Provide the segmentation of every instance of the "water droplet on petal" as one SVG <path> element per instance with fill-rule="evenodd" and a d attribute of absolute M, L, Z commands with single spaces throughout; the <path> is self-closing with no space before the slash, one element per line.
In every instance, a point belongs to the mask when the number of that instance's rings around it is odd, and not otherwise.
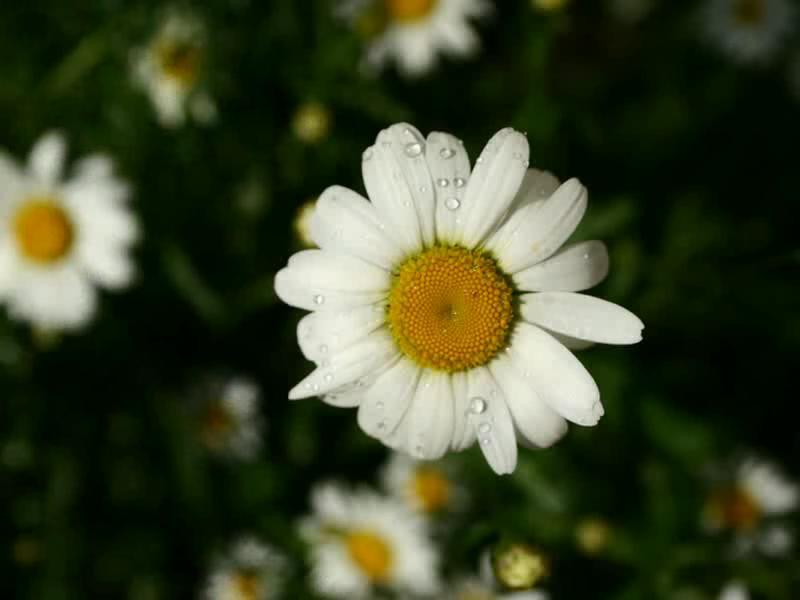
<path fill-rule="evenodd" d="M 384 404 L 382 401 L 378 401 L 376 404 L 376 408 L 380 410 L 381 410 L 384 408 Z"/>
<path fill-rule="evenodd" d="M 473 397 L 470 401 L 470 411 L 474 414 L 482 414 L 486 411 L 487 407 L 487 403 L 483 398 L 479 397 Z"/>
<path fill-rule="evenodd" d="M 484 445 L 488 445 L 490 441 L 488 438 L 481 438 L 480 443 Z"/>
<path fill-rule="evenodd" d="M 446 178 L 441 178 L 437 180 L 437 185 L 440 187 L 444 188 L 449 186 L 449 182 Z"/>
<path fill-rule="evenodd" d="M 445 200 L 445 205 L 449 210 L 454 211 L 460 207 L 460 202 L 458 198 L 454 197 L 451 197 Z"/>
<path fill-rule="evenodd" d="M 479 433 L 483 434 L 487 434 L 491 432 L 491 425 L 488 423 L 481 423 L 478 428 Z"/>
<path fill-rule="evenodd" d="M 423 153 L 423 145 L 419 142 L 411 142 L 405 146 L 404 153 L 409 157 L 416 157 Z"/>
<path fill-rule="evenodd" d="M 326 344 L 322 344 L 319 348 L 319 352 L 324 354 L 325 352 L 326 354 L 328 350 L 328 346 Z"/>
<path fill-rule="evenodd" d="M 454 150 L 450 148 L 442 148 L 440 151 L 440 156 L 444 159 L 448 159 L 452 158 L 455 154 Z"/>
<path fill-rule="evenodd" d="M 315 383 L 315 384 L 312 385 L 312 390 L 316 392 L 317 391 L 319 390 L 319 385 Z"/>
<path fill-rule="evenodd" d="M 313 299 L 315 304 L 320 305 L 324 304 L 326 298 L 322 295 L 315 295 Z"/>
<path fill-rule="evenodd" d="M 483 162 L 483 156 L 479 156 L 476 161 L 477 164 L 479 164 Z"/>
<path fill-rule="evenodd" d="M 583 259 L 586 260 L 588 260 L 590 256 L 589 253 L 584 253 L 583 255 Z"/>
<path fill-rule="evenodd" d="M 466 185 L 466 181 L 465 179 L 460 177 L 457 177 L 453 180 L 454 182 L 455 187 L 460 188 L 464 187 Z"/>

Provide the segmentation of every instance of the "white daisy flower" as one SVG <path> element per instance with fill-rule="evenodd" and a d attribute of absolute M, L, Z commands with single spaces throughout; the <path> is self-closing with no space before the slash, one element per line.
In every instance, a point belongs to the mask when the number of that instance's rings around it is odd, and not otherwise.
<path fill-rule="evenodd" d="M 439 587 L 437 572 L 438 556 L 428 537 L 424 521 L 399 502 L 364 490 L 352 492 L 333 484 L 324 484 L 314 490 L 312 497 L 313 515 L 302 524 L 302 532 L 311 545 L 313 566 L 312 581 L 314 588 L 320 593 L 336 597 L 365 598 L 377 589 L 387 588 L 397 592 L 423 595 L 435 593 Z"/>
<path fill-rule="evenodd" d="M 27 321 L 43 329 L 74 329 L 85 325 L 95 313 L 97 298 L 95 286 L 118 290 L 130 284 L 134 270 L 129 251 L 138 236 L 138 225 L 127 204 L 129 187 L 114 175 L 111 160 L 103 155 L 92 155 L 79 162 L 69 177 L 65 177 L 66 142 L 60 133 L 48 133 L 34 145 L 25 168 L 0 151 L 0 300 L 5 302 L 12 317 Z"/>
<path fill-rule="evenodd" d="M 705 27 L 711 41 L 735 61 L 748 64 L 768 62 L 784 44 L 794 28 L 795 8 L 789 0 L 707 0 L 704 15 Z"/>
<path fill-rule="evenodd" d="M 517 440 L 538 447 L 550 446 L 566 432 L 566 419 L 582 425 L 595 425 L 604 413 L 595 381 L 567 347 L 589 343 L 630 344 L 641 340 L 642 322 L 627 310 L 598 298 L 576 293 L 600 282 L 608 271 L 608 255 L 602 242 L 586 241 L 561 249 L 586 211 L 587 190 L 574 178 L 561 185 L 549 174 L 528 169 L 528 142 L 523 135 L 509 128 L 498 132 L 485 147 L 472 172 L 463 144 L 449 134 L 434 132 L 425 139 L 413 126 L 399 123 L 382 132 L 363 156 L 363 174 L 370 201 L 338 185 L 327 189 L 320 198 L 312 221 L 312 236 L 321 249 L 298 252 L 276 276 L 276 292 L 287 304 L 313 311 L 298 324 L 298 339 L 302 352 L 319 367 L 288 393 L 291 400 L 318 395 L 335 406 L 358 407 L 358 422 L 366 433 L 417 458 L 437 459 L 450 450 L 463 450 L 479 439 L 483 454 L 496 473 L 512 473 L 517 462 Z"/>
<path fill-rule="evenodd" d="M 464 501 L 464 491 L 453 478 L 449 469 L 440 463 L 424 462 L 417 461 L 401 453 L 393 453 L 383 471 L 382 477 L 385 488 L 393 496 L 401 500 L 413 510 L 426 514 L 438 513 L 456 507 Z"/>
<path fill-rule="evenodd" d="M 737 534 L 736 546 L 738 553 L 745 553 L 756 549 L 771 555 L 785 554 L 793 543 L 791 532 L 781 524 L 768 521 L 795 511 L 800 503 L 800 489 L 796 483 L 789 480 L 773 465 L 765 461 L 750 457 L 739 466 L 732 484 L 721 486 L 711 494 L 704 511 L 704 523 L 711 531 L 732 530 Z"/>
<path fill-rule="evenodd" d="M 479 48 L 481 43 L 469 20 L 487 15 L 493 6 L 486 0 L 344 0 L 340 5 L 338 12 L 356 26 L 360 25 L 372 39 L 367 51 L 366 62 L 370 68 L 379 69 L 394 59 L 403 74 L 411 77 L 423 75 L 434 68 L 439 52 L 462 57 L 472 56 Z M 362 24 L 368 21 L 370 25 L 366 27 Z"/>
<path fill-rule="evenodd" d="M 246 378 L 236 377 L 228 380 L 212 382 L 205 387 L 199 413 L 201 440 L 213 452 L 245 460 L 254 458 L 261 447 L 262 420 L 258 408 L 260 393 L 256 384 Z"/>
<path fill-rule="evenodd" d="M 161 124 L 167 127 L 177 127 L 185 122 L 187 112 L 199 123 L 208 123 L 214 120 L 217 112 L 214 101 L 201 84 L 204 66 L 206 34 L 202 23 L 192 14 L 173 12 L 168 13 L 158 30 L 147 46 L 133 53 L 132 68 L 135 83 L 149 95 Z"/>
<path fill-rule="evenodd" d="M 498 592 L 495 586 L 476 577 L 465 577 L 456 581 L 453 585 L 448 595 L 448 600 L 549 600 L 549 595 L 545 592 L 541 590 L 533 590 L 506 592 Z"/>
<path fill-rule="evenodd" d="M 248 537 L 240 540 L 231 548 L 227 556 L 218 559 L 208 579 L 204 592 L 204 599 L 209 600 L 270 600 L 279 596 L 283 586 L 283 572 L 286 562 L 282 555 L 272 548 L 253 538 Z"/>
<path fill-rule="evenodd" d="M 750 600 L 750 595 L 745 585 L 738 581 L 732 581 L 725 585 L 725 586 L 720 593 L 718 600 Z"/>

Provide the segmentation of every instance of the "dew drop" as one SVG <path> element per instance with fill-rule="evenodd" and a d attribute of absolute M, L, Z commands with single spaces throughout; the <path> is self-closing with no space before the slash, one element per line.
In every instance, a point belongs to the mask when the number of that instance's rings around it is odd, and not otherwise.
<path fill-rule="evenodd" d="M 404 200 L 402 203 L 404 207 L 409 207 L 410 205 L 410 201 L 408 200 Z"/>
<path fill-rule="evenodd" d="M 589 253 L 584 253 L 583 255 L 583 259 L 586 260 L 590 259 L 589 258 Z"/>
<path fill-rule="evenodd" d="M 486 411 L 487 407 L 487 403 L 483 398 L 479 397 L 473 397 L 470 401 L 470 412 L 474 414 L 482 414 Z"/>
<path fill-rule="evenodd" d="M 427 192 L 427 186 L 423 185 L 422 184 L 419 188 L 420 192 L 424 193 Z"/>
<path fill-rule="evenodd" d="M 476 161 L 476 164 L 479 164 L 483 162 L 483 156 L 479 156 Z"/>
<path fill-rule="evenodd" d="M 307 389 L 312 389 L 312 385 L 309 383 L 305 383 L 304 386 Z"/>
<path fill-rule="evenodd" d="M 325 344 L 323 344 L 319 346 L 319 352 L 324 354 L 328 352 L 328 346 Z"/>
<path fill-rule="evenodd" d="M 440 187 L 445 188 L 449 186 L 449 182 L 446 178 L 441 178 L 437 180 L 437 185 Z"/>
<path fill-rule="evenodd" d="M 518 160 L 522 158 L 522 154 L 518 152 L 517 152 L 513 154 L 513 158 Z"/>
<path fill-rule="evenodd" d="M 464 187 L 466 185 L 466 181 L 465 179 L 460 177 L 457 177 L 453 180 L 455 187 L 460 188 Z"/>
<path fill-rule="evenodd" d="M 312 385 L 312 390 L 316 392 L 317 391 L 319 390 L 319 385 L 315 383 L 315 384 Z"/>
<path fill-rule="evenodd" d="M 484 445 L 488 445 L 490 441 L 488 438 L 483 438 L 479 441 Z"/>
<path fill-rule="evenodd" d="M 324 304 L 326 298 L 322 295 L 315 295 L 313 299 L 315 304 L 320 305 Z"/>
<path fill-rule="evenodd" d="M 333 379 L 333 375 L 330 373 L 326 373 L 323 378 L 325 382 L 330 383 Z"/>
<path fill-rule="evenodd" d="M 419 142 L 412 142 L 405 145 L 404 153 L 409 157 L 416 157 L 423 153 L 423 145 Z"/>
<path fill-rule="evenodd" d="M 461 203 L 457 197 L 451 197 L 445 200 L 445 205 L 449 210 L 453 211 L 459 208 Z"/>
<path fill-rule="evenodd" d="M 440 156 L 444 159 L 448 159 L 452 158 L 455 154 L 454 150 L 450 148 L 441 148 L 440 152 Z"/>
<path fill-rule="evenodd" d="M 488 423 L 481 423 L 478 428 L 479 433 L 484 434 L 484 435 L 490 433 L 492 428 L 490 424 Z"/>
<path fill-rule="evenodd" d="M 376 404 L 376 408 L 381 411 L 384 407 L 384 403 L 382 401 L 378 401 Z"/>

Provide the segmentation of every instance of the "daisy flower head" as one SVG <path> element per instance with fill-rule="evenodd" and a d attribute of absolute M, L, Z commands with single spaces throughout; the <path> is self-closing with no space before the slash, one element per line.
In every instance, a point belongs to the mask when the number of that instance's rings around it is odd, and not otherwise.
<path fill-rule="evenodd" d="M 425 522 L 397 500 L 380 496 L 369 490 L 352 491 L 332 482 L 318 486 L 312 493 L 313 515 L 302 523 L 301 532 L 311 546 L 313 587 L 321 594 L 337 597 L 365 598 L 378 589 L 389 589 L 401 594 L 424 595 L 434 594 L 439 588 L 437 571 L 438 555 L 429 538 Z"/>
<path fill-rule="evenodd" d="M 246 378 L 235 377 L 228 379 L 205 382 L 199 404 L 199 418 L 200 436 L 204 445 L 212 452 L 244 460 L 253 459 L 261 448 L 262 421 L 258 407 L 260 392 L 256 384 Z"/>
<path fill-rule="evenodd" d="M 456 508 L 464 502 L 464 491 L 453 478 L 452 469 L 441 462 L 437 463 L 416 460 L 402 453 L 394 452 L 381 473 L 385 489 L 394 497 L 402 501 L 413 510 L 427 515 L 439 513 Z"/>
<path fill-rule="evenodd" d="M 209 600 L 269 600 L 280 597 L 283 580 L 282 573 L 286 562 L 283 556 L 272 548 L 251 537 L 245 537 L 236 542 L 225 556 L 218 559 L 208 579 L 204 592 L 204 599 Z"/>
<path fill-rule="evenodd" d="M 341 0 L 338 11 L 353 27 L 370 39 L 365 62 L 370 69 L 378 70 L 388 62 L 395 61 L 402 74 L 408 77 L 418 77 L 432 70 L 440 53 L 461 57 L 471 56 L 480 48 L 480 42 L 470 20 L 488 15 L 493 5 L 487 0 Z"/>
<path fill-rule="evenodd" d="M 745 64 L 755 64 L 768 62 L 784 44 L 794 29 L 795 8 L 789 0 L 707 0 L 704 13 L 705 28 L 711 42 L 734 61 Z"/>
<path fill-rule="evenodd" d="M 5 302 L 10 315 L 45 330 L 77 329 L 87 324 L 95 312 L 97 301 L 96 286 L 117 290 L 130 284 L 134 273 L 130 250 L 138 235 L 137 223 L 127 204 L 130 188 L 114 175 L 111 159 L 103 155 L 91 155 L 78 162 L 69 175 L 65 175 L 67 144 L 62 134 L 51 132 L 41 137 L 33 147 L 25 167 L 0 151 L 0 301 Z"/>
<path fill-rule="evenodd" d="M 215 119 L 217 110 L 213 100 L 202 84 L 206 51 L 206 32 L 200 20 L 192 14 L 172 10 L 166 14 L 155 34 L 146 46 L 134 52 L 132 59 L 132 70 L 135 84 L 148 94 L 161 124 L 166 127 L 178 127 L 185 122 L 187 113 L 199 123 L 209 123 Z"/>
<path fill-rule="evenodd" d="M 459 139 L 437 131 L 424 138 L 413 126 L 399 123 L 379 133 L 375 144 L 363 152 L 362 169 L 369 200 L 346 188 L 334 186 L 322 193 L 312 220 L 312 236 L 320 249 L 297 252 L 275 278 L 276 292 L 286 303 L 312 312 L 298 323 L 298 341 L 303 354 L 318 368 L 289 392 L 290 400 L 316 396 L 335 406 L 358 407 L 358 423 L 366 433 L 419 459 L 433 460 L 471 446 L 477 439 L 487 461 L 497 473 L 512 473 L 517 461 L 517 441 L 538 447 L 550 446 L 566 432 L 566 419 L 585 426 L 596 424 L 603 413 L 598 388 L 589 373 L 567 347 L 589 343 L 630 344 L 641 340 L 642 322 L 629 311 L 604 300 L 578 293 L 600 282 L 608 271 L 608 256 L 602 241 L 586 241 L 561 248 L 585 213 L 587 190 L 574 178 L 559 186 L 554 176 L 528 168 L 528 144 L 525 136 L 507 127 L 490 139 L 473 168 Z"/>
<path fill-rule="evenodd" d="M 750 457 L 740 464 L 732 481 L 717 487 L 708 498 L 703 515 L 705 526 L 712 531 L 733 531 L 736 536 L 736 548 L 741 553 L 757 549 L 766 554 L 783 555 L 793 543 L 791 532 L 776 519 L 796 511 L 800 502 L 800 487 L 788 479 L 773 465 L 761 459 Z"/>

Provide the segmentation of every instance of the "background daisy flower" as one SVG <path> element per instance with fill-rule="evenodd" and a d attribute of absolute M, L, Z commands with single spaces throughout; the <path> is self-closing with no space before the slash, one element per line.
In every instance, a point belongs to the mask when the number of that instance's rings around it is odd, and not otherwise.
<path fill-rule="evenodd" d="M 202 84 L 206 60 L 206 36 L 205 29 L 199 19 L 190 13 L 171 11 L 165 17 L 152 39 L 145 47 L 134 52 L 132 60 L 132 69 L 135 83 L 149 95 L 161 124 L 166 127 L 176 127 L 185 123 L 187 113 L 200 123 L 208 123 L 214 120 L 217 112 L 215 103 Z"/>
<path fill-rule="evenodd" d="M 201 440 L 206 447 L 213 452 L 245 460 L 254 459 L 261 447 L 261 437 L 263 425 L 258 406 L 260 397 L 259 389 L 253 381 L 242 377 L 235 377 L 229 379 L 207 382 L 203 387 L 198 409 L 198 423 Z"/>
<path fill-rule="evenodd" d="M 464 488 L 452 477 L 452 471 L 442 462 L 417 461 L 401 453 L 393 452 L 382 471 L 383 484 L 389 493 L 407 504 L 410 508 L 423 514 L 434 514 L 453 509 L 464 502 Z"/>
<path fill-rule="evenodd" d="M 65 176 L 66 142 L 60 133 L 47 133 L 33 146 L 26 168 L 0 153 L 0 299 L 6 304 L 11 316 L 44 329 L 74 329 L 84 326 L 95 313 L 97 301 L 96 286 L 112 289 L 120 289 L 130 284 L 134 271 L 130 250 L 138 235 L 138 225 L 127 204 L 129 187 L 114 175 L 111 160 L 103 155 L 91 155 L 78 162 L 69 176 Z"/>
<path fill-rule="evenodd" d="M 270 600 L 281 597 L 286 560 L 282 555 L 271 547 L 252 537 L 245 537 L 235 543 L 225 556 L 219 558 L 209 576 L 203 596 L 206 600 Z"/>
<path fill-rule="evenodd" d="M 577 293 L 598 283 L 607 273 L 608 259 L 604 244 L 593 240 L 562 248 L 586 211 L 587 191 L 575 178 L 559 186 L 553 176 L 528 168 L 528 142 L 523 135 L 511 129 L 501 130 L 489 141 L 472 170 L 465 149 L 453 135 L 435 132 L 425 138 L 411 125 L 397 124 L 382 132 L 363 155 L 363 175 L 370 201 L 341 186 L 328 188 L 319 199 L 312 223 L 312 236 L 320 249 L 296 253 L 274 279 L 277 295 L 288 304 L 313 311 L 298 324 L 298 341 L 305 356 L 319 367 L 289 392 L 291 400 L 318 395 L 332 405 L 358 407 L 358 423 L 366 433 L 418 458 L 437 459 L 450 450 L 462 450 L 478 439 L 486 460 L 498 474 L 513 472 L 517 461 L 517 433 L 527 443 L 541 448 L 552 444 L 566 432 L 566 419 L 581 425 L 595 425 L 603 414 L 596 383 L 567 347 L 593 342 L 627 345 L 641 340 L 642 322 L 629 311 L 604 300 Z"/>
<path fill-rule="evenodd" d="M 397 592 L 422 595 L 433 594 L 439 587 L 437 571 L 438 559 L 437 552 L 428 538 L 428 533 L 424 522 L 401 503 L 366 490 L 350 491 L 334 484 L 323 484 L 314 489 L 312 499 L 313 514 L 302 525 L 302 532 L 311 547 L 312 573 L 312 584 L 319 593 L 342 598 L 365 598 L 378 589 L 390 589 Z"/>

